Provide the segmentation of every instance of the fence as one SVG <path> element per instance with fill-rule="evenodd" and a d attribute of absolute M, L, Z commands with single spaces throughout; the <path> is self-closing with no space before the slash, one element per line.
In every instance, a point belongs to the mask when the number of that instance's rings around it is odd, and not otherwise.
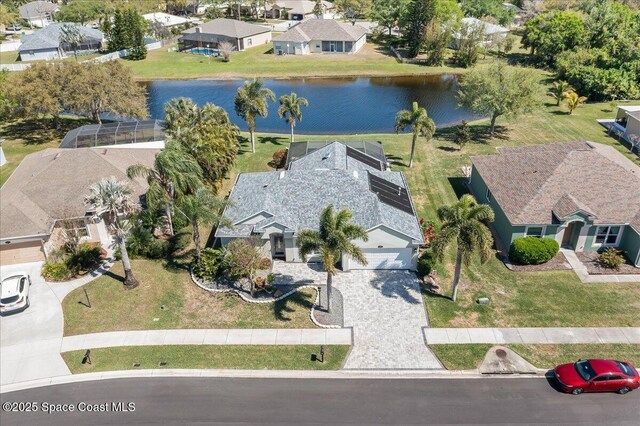
<path fill-rule="evenodd" d="M 27 69 L 27 68 L 32 65 L 27 63 L 28 64 L 0 64 L 0 70 L 15 71 L 23 71 Z"/>
<path fill-rule="evenodd" d="M 0 52 L 10 52 L 17 51 L 21 45 L 21 41 L 16 41 L 12 42 L 5 42 L 0 44 Z"/>

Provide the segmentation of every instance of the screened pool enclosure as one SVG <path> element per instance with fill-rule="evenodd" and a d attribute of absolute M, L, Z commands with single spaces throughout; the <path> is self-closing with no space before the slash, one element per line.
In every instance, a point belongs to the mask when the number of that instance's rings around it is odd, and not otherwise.
<path fill-rule="evenodd" d="M 164 141 L 164 122 L 160 120 L 146 120 L 140 121 L 113 122 L 101 124 L 86 125 L 72 130 L 67 133 L 59 147 L 62 148 L 72 148 L 95 147 L 149 142 Z"/>

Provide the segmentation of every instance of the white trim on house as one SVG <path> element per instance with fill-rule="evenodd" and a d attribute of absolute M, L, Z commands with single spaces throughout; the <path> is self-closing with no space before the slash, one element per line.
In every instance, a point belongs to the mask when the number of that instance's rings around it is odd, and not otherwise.
<path fill-rule="evenodd" d="M 598 247 L 596 248 L 605 247 L 618 247 L 622 238 L 626 225 L 612 224 L 598 224 L 592 226 L 596 227 L 596 230 L 592 244 L 592 247 Z M 612 227 L 618 227 L 618 232 L 615 243 L 607 243 L 606 240 L 611 236 L 610 231 Z M 608 228 L 607 232 L 605 235 L 605 240 L 601 243 L 597 243 L 597 239 L 599 232 L 600 228 Z"/>
<path fill-rule="evenodd" d="M 525 227 L 525 232 L 524 236 L 526 237 L 531 236 L 535 237 L 544 238 L 546 234 L 546 231 L 547 225 L 528 225 L 526 226 Z M 538 235 L 529 235 L 529 228 L 539 228 L 541 229 L 541 233 L 538 237 Z"/>

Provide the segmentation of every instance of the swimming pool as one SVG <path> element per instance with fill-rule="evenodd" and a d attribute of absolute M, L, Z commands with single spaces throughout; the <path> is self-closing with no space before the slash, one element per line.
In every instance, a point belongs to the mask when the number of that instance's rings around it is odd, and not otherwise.
<path fill-rule="evenodd" d="M 220 55 L 220 51 L 218 49 L 206 48 L 193 48 L 189 50 L 190 53 L 208 56 L 218 56 Z"/>

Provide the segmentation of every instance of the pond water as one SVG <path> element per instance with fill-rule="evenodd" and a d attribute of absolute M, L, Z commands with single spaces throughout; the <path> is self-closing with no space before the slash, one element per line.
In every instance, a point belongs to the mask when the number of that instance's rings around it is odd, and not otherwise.
<path fill-rule="evenodd" d="M 439 127 L 456 124 L 463 119 L 468 120 L 478 118 L 470 112 L 457 106 L 456 96 L 458 81 L 458 76 L 445 74 L 431 76 L 405 77 L 358 78 L 265 80 L 265 86 L 275 92 L 276 97 L 293 92 L 308 99 L 309 107 L 303 108 L 303 120 L 296 125 L 296 134 L 335 134 L 392 133 L 396 114 L 400 109 L 411 108 L 412 101 L 418 101 L 420 105 L 426 107 L 429 115 Z M 237 90 L 244 82 L 239 80 L 161 80 L 144 83 L 148 91 L 148 105 L 152 118 L 164 119 L 164 104 L 174 97 L 188 97 L 200 105 L 210 102 L 222 107 L 229 113 L 230 118 L 245 131 L 247 126 L 234 112 L 234 98 Z M 289 129 L 287 123 L 277 115 L 278 103 L 270 103 L 268 117 L 257 119 L 258 132 L 274 132 L 287 133 Z"/>

